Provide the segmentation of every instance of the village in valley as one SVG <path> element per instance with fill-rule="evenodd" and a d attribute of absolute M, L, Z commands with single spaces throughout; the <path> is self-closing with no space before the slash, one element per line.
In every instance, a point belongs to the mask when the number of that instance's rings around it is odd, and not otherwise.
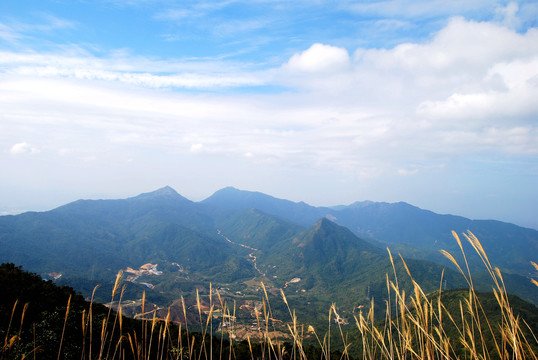
<path fill-rule="evenodd" d="M 231 338 L 241 340 L 248 338 L 254 339 L 263 336 L 263 332 L 268 329 L 274 336 L 284 339 L 288 337 L 286 325 L 282 320 L 271 317 L 268 313 L 264 313 L 264 299 L 266 295 L 273 297 L 281 297 L 281 290 L 269 284 L 263 285 L 259 279 L 252 279 L 244 282 L 244 287 L 240 290 L 231 288 L 225 284 L 207 288 L 201 286 L 196 288 L 197 299 L 193 293 L 185 293 L 168 307 L 164 307 L 147 301 L 143 305 L 141 300 L 124 300 L 121 305 L 123 313 L 138 319 L 150 319 L 154 317 L 164 319 L 170 314 L 170 321 L 179 324 L 199 325 L 205 323 L 209 317 L 213 318 L 216 331 L 225 334 Z M 158 285 L 161 280 L 171 276 L 188 278 L 188 273 L 180 264 L 172 263 L 170 267 L 179 269 L 171 273 L 159 270 L 157 263 L 145 263 L 137 269 L 129 267 L 122 271 L 126 274 L 125 281 L 145 286 L 150 292 L 158 291 Z M 295 277 L 286 282 L 284 288 L 300 282 L 301 278 Z M 108 305 L 117 308 L 118 303 Z M 251 261 L 255 262 L 255 257 L 250 256 Z M 156 277 L 153 282 L 148 277 Z"/>

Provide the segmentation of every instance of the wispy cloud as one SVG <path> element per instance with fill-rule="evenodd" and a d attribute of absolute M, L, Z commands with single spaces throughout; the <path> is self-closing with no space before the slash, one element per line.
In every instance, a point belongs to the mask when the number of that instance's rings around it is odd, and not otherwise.
<path fill-rule="evenodd" d="M 165 10 L 157 12 L 154 16 L 155 19 L 160 20 L 170 20 L 175 21 L 187 19 L 191 19 L 192 17 L 196 17 L 200 16 L 200 14 L 189 9 L 181 8 L 182 9 L 170 8 Z"/>
<path fill-rule="evenodd" d="M 54 31 L 74 28 L 77 25 L 72 21 L 63 19 L 49 13 L 40 13 L 32 15 L 36 21 L 30 22 L 25 22 L 4 16 L 2 22 L 0 22 L 0 39 L 10 40 L 23 38 L 35 35 L 42 35 L 43 32 L 50 32 Z"/>
<path fill-rule="evenodd" d="M 8 25 L 0 22 L 0 40 L 4 41 L 8 43 L 13 43 L 17 40 L 23 37 L 22 34 L 11 26 Z"/>
<path fill-rule="evenodd" d="M 203 62 L 183 61 L 156 61 L 146 58 L 137 58 L 117 57 L 117 53 L 109 58 L 97 58 L 88 54 L 53 54 L 17 53 L 4 51 L 0 53 L 0 65 L 5 67 L 5 73 L 13 75 L 55 78 L 72 78 L 84 80 L 109 81 L 156 88 L 164 87 L 179 88 L 212 88 L 262 85 L 265 81 L 263 72 L 241 72 L 238 68 L 241 64 L 224 64 L 208 61 Z"/>
<path fill-rule="evenodd" d="M 456 0 L 448 2 L 437 0 L 430 1 L 426 0 L 380 0 L 367 2 L 359 1 L 354 1 L 344 2 L 345 5 L 341 5 L 350 10 L 363 14 L 373 14 L 385 17 L 413 18 L 422 17 L 427 17 L 450 16 L 483 9 L 488 6 L 491 6 L 491 1 L 483 0 Z"/>

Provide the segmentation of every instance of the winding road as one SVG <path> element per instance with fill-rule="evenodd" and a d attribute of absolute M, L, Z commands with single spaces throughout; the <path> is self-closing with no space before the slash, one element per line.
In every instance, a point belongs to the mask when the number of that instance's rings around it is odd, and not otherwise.
<path fill-rule="evenodd" d="M 265 276 L 267 275 L 264 273 L 258 268 L 257 263 L 257 259 L 255 255 L 253 254 L 257 251 L 259 251 L 259 249 L 254 248 L 247 245 L 235 242 L 231 240 L 223 234 L 222 233 L 220 229 L 217 229 L 217 233 L 222 237 L 228 242 L 237 246 L 240 246 L 250 250 L 252 250 L 252 252 L 248 255 L 253 264 L 253 265 L 255 269 L 260 275 Z"/>

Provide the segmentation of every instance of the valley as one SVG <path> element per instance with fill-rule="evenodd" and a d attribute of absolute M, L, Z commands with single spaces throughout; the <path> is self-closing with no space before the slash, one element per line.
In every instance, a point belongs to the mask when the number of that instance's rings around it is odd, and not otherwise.
<path fill-rule="evenodd" d="M 212 317 L 216 328 L 216 333 L 224 333 L 234 339 L 240 340 L 251 339 L 261 339 L 263 335 L 262 329 L 270 328 L 272 336 L 285 340 L 290 338 L 287 328 L 289 321 L 282 321 L 290 315 L 278 309 L 274 315 L 264 314 L 264 307 L 270 306 L 269 297 L 274 302 L 282 302 L 281 289 L 276 287 L 272 280 L 277 279 L 277 275 L 268 276 L 258 268 L 256 253 L 262 251 L 251 246 L 234 241 L 229 238 L 218 229 L 217 234 L 228 243 L 249 250 L 244 259 L 251 261 L 254 271 L 251 278 L 244 279 L 240 285 L 215 282 L 210 284 L 209 288 L 203 285 L 204 279 L 191 274 L 189 278 L 180 263 L 171 263 L 166 266 L 171 272 L 158 270 L 158 264 L 148 263 L 140 266 L 138 270 L 128 267 L 123 270 L 125 282 L 146 286 L 144 297 L 152 298 L 152 291 L 159 291 L 161 282 L 166 283 L 171 277 L 180 282 L 181 273 L 188 280 L 199 283 L 192 291 L 180 291 L 181 295 L 178 299 L 170 299 L 170 304 L 165 306 L 154 303 L 145 302 L 143 310 L 142 299 L 126 299 L 121 302 L 122 312 L 136 319 L 152 320 L 154 316 L 162 320 L 168 317 L 170 322 L 184 326 L 200 326 L 206 322 L 208 317 Z M 297 284 L 292 291 L 305 293 L 307 291 L 298 287 L 301 278 L 296 277 L 286 280 L 282 289 L 291 290 L 291 285 Z M 277 265 L 266 264 L 267 271 L 277 273 Z M 106 305 L 118 310 L 118 302 L 112 302 Z M 177 272 L 174 267 L 178 268 Z"/>

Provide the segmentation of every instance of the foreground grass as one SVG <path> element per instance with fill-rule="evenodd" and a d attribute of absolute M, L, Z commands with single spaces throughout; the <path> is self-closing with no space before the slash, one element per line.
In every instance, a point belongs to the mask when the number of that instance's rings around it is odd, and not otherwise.
<path fill-rule="evenodd" d="M 384 309 L 375 309 L 373 299 L 369 309 L 354 316 L 354 331 L 344 331 L 337 306 L 333 304 L 328 310 L 327 325 L 321 334 L 312 326 L 300 323 L 281 289 L 281 297 L 289 313 L 284 330 L 280 327 L 276 328 L 267 291 L 263 283 L 262 308 L 255 313 L 256 332 L 245 339 L 238 339 L 234 302 L 229 303 L 210 287 L 208 308 L 201 304 L 200 296 L 196 297 L 198 316 L 196 323 L 173 324 L 170 319 L 170 310 L 164 319 L 157 318 L 155 310 L 146 312 L 145 297 L 142 301 L 143 320 L 133 321 L 122 316 L 122 300 L 125 288 L 121 286 L 122 272 L 118 273 L 111 295 L 111 302 L 118 310 L 106 309 L 92 301 L 77 312 L 72 308 L 81 304 L 73 303 L 71 293 L 65 307 L 55 313 L 56 325 L 49 338 L 41 336 L 44 331 L 36 330 L 35 318 L 30 328 L 24 323 L 29 305 L 15 302 L 10 314 L 7 329 L 1 329 L 0 334 L 4 340 L 0 353 L 0 359 L 32 358 L 37 359 L 173 359 L 205 360 L 210 359 L 322 360 L 359 358 L 366 359 L 536 359 L 537 340 L 530 326 L 514 312 L 500 270 L 492 266 L 478 239 L 470 231 L 464 236 L 481 258 L 494 284 L 493 292 L 494 304 L 476 292 L 459 235 L 453 233 L 463 255 L 464 263 L 459 264 L 449 252 L 442 252 L 461 273 L 469 287 L 463 291 L 444 293 L 440 282 L 439 290 L 432 294 L 425 294 L 406 266 L 407 272 L 413 283 L 413 290 L 408 294 L 400 287 L 396 271 L 386 276 L 387 298 Z M 376 310 L 385 313 L 385 320 L 381 322 L 374 320 Z M 182 298 L 183 319 L 187 319 L 187 306 Z M 393 257 L 389 250 L 391 261 L 395 270 Z"/>

